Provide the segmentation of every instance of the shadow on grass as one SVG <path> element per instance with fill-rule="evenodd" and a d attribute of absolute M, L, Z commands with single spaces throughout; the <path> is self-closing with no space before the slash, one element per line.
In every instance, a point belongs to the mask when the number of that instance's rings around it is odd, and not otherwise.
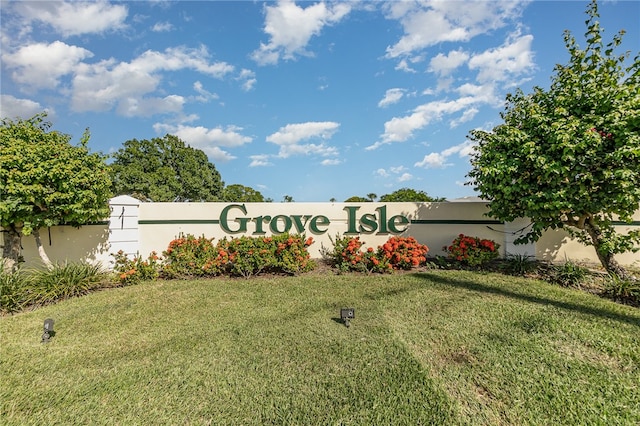
<path fill-rule="evenodd" d="M 424 272 L 411 274 L 418 278 L 424 279 L 441 285 L 453 287 L 475 292 L 493 294 L 543 305 L 551 305 L 562 309 L 569 310 L 610 319 L 640 327 L 640 317 L 636 317 L 618 313 L 608 310 L 581 304 L 557 300 L 550 298 L 521 293 L 493 286 L 450 277 L 444 277 L 434 273 Z"/>

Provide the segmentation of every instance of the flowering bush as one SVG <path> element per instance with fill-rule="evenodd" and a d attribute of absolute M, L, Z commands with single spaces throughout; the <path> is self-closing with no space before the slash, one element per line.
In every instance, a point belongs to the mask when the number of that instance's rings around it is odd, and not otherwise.
<path fill-rule="evenodd" d="M 426 262 L 427 246 L 420 244 L 412 237 L 392 237 L 384 244 L 376 249 L 370 247 L 363 251 L 364 242 L 358 237 L 341 237 L 337 235 L 335 241 L 331 239 L 334 246 L 332 251 L 324 249 L 322 253 L 324 258 L 340 271 L 381 272 L 389 272 L 394 269 L 410 269 Z"/>
<path fill-rule="evenodd" d="M 169 246 L 164 253 L 166 261 L 162 269 L 164 276 L 169 278 L 199 276 L 212 276 L 226 274 L 237 276 L 248 277 L 266 272 L 282 272 L 290 274 L 309 271 L 315 267 L 315 263 L 311 260 L 307 249 L 313 242 L 313 238 L 307 238 L 303 235 L 292 235 L 286 233 L 271 237 L 253 237 L 243 236 L 239 238 L 222 239 L 214 246 L 211 240 L 204 237 L 196 238 L 192 235 L 182 236 L 170 242 Z"/>
<path fill-rule="evenodd" d="M 498 250 L 500 245 L 491 240 L 468 236 L 460 233 L 457 238 L 453 240 L 451 245 L 443 247 L 443 251 L 447 252 L 449 258 L 468 264 L 470 266 L 480 266 L 500 256 Z"/>
<path fill-rule="evenodd" d="M 111 255 L 115 257 L 114 271 L 117 275 L 117 279 L 121 284 L 126 285 L 135 284 L 143 280 L 149 280 L 156 279 L 159 275 L 160 264 L 160 259 L 155 251 L 151 252 L 145 261 L 138 253 L 130 260 L 127 255 L 121 250 L 116 253 Z"/>
<path fill-rule="evenodd" d="M 383 255 L 388 259 L 393 268 L 407 270 L 425 263 L 428 250 L 428 246 L 420 244 L 412 237 L 394 237 L 396 236 L 390 238 L 386 243 L 381 246 Z"/>
<path fill-rule="evenodd" d="M 233 238 L 229 240 L 225 238 L 219 241 L 216 247 L 218 255 L 216 261 L 224 270 L 232 275 L 248 277 L 262 272 L 273 267 L 274 261 L 274 254 L 273 245 L 269 238 L 255 238 L 243 236 L 239 238 Z"/>
<path fill-rule="evenodd" d="M 275 265 L 276 269 L 284 273 L 293 274 L 310 271 L 316 267 L 315 262 L 311 259 L 307 248 L 312 245 L 314 241 L 312 237 L 305 238 L 305 235 L 292 235 L 285 233 L 273 237 L 272 239 L 275 246 Z"/>
<path fill-rule="evenodd" d="M 163 253 L 165 261 L 162 267 L 162 271 L 163 275 L 169 278 L 199 276 L 216 275 L 221 272 L 221 268 L 214 260 L 216 256 L 212 239 L 208 239 L 203 236 L 196 238 L 192 235 L 188 235 L 180 234 L 179 237 L 170 242 L 167 249 Z"/>

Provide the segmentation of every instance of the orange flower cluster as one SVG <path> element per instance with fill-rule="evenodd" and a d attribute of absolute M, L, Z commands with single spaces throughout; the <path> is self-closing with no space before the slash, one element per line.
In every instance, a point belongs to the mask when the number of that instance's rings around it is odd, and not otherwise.
<path fill-rule="evenodd" d="M 363 251 L 364 242 L 358 237 L 337 237 L 334 243 L 334 252 L 325 253 L 325 256 L 333 260 L 334 266 L 341 270 L 348 270 L 368 272 L 386 272 L 396 269 L 410 269 L 425 263 L 428 250 L 427 246 L 419 243 L 412 237 L 392 237 L 384 244 L 376 249 L 369 247 Z"/>
<path fill-rule="evenodd" d="M 418 243 L 416 239 L 412 237 L 397 237 L 393 236 L 386 243 L 382 245 L 382 253 L 389 261 L 392 266 L 397 269 L 410 269 L 426 262 L 426 256 L 429 250 L 427 246 L 422 244 Z"/>

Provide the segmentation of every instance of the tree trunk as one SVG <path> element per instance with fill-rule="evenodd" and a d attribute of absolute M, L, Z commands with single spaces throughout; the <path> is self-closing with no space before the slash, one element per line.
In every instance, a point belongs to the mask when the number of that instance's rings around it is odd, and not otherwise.
<path fill-rule="evenodd" d="M 12 225 L 4 229 L 3 242 L 2 266 L 5 272 L 13 272 L 17 269 L 19 264 L 22 260 L 21 251 L 21 228 L 14 225 Z"/>
<path fill-rule="evenodd" d="M 585 223 L 585 229 L 590 236 L 601 264 L 610 275 L 615 275 L 624 280 L 630 280 L 632 277 L 628 273 L 625 268 L 620 265 L 614 258 L 613 252 L 603 252 L 602 248 L 605 242 L 600 228 L 590 220 Z"/>
<path fill-rule="evenodd" d="M 38 253 L 40 256 L 43 262 L 48 269 L 53 269 L 53 265 L 47 255 L 41 242 L 40 233 L 39 234 L 39 229 L 35 229 L 33 232 L 34 237 L 36 242 Z"/>

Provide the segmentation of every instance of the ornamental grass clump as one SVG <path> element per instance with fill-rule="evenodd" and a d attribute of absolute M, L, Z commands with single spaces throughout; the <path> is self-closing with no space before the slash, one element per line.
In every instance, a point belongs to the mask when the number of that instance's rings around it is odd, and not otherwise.
<path fill-rule="evenodd" d="M 481 239 L 478 237 L 467 236 L 463 234 L 459 234 L 457 238 L 453 240 L 451 245 L 443 247 L 443 251 L 448 252 L 448 258 L 473 267 L 479 267 L 484 265 L 499 256 L 499 244 L 492 240 L 486 239 Z"/>

